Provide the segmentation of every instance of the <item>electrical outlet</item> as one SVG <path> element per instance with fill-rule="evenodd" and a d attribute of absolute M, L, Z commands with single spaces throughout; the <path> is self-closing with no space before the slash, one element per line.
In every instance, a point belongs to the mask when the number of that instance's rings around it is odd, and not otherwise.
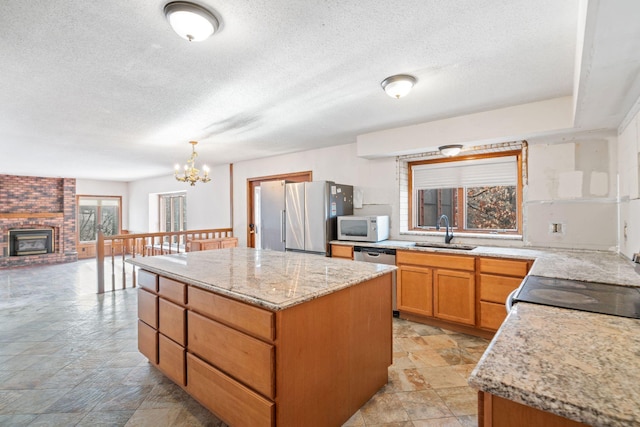
<path fill-rule="evenodd" d="M 550 223 L 550 225 L 549 230 L 551 234 L 562 234 L 563 232 L 563 224 L 561 223 Z"/>

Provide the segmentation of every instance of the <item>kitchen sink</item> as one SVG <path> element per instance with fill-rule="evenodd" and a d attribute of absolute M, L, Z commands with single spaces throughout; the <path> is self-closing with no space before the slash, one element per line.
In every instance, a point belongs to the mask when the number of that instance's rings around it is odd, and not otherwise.
<path fill-rule="evenodd" d="M 415 246 L 419 247 L 434 248 L 440 249 L 463 250 L 474 250 L 477 246 L 468 245 L 460 244 L 453 244 L 426 242 L 415 242 Z"/>

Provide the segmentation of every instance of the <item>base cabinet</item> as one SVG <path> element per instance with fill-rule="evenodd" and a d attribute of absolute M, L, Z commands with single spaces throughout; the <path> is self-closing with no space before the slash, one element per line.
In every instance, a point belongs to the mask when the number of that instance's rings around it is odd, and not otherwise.
<path fill-rule="evenodd" d="M 434 276 L 434 317 L 440 319 L 472 326 L 475 326 L 475 278 L 473 272 L 436 269 Z"/>
<path fill-rule="evenodd" d="M 226 423 L 233 426 L 312 426 L 342 425 L 388 381 L 388 368 L 392 363 L 392 346 L 391 273 L 361 283 L 280 311 L 272 311 L 207 290 L 160 277 L 155 282 L 147 272 L 143 272 L 148 281 L 158 283 L 157 294 L 146 290 L 140 291 L 159 300 L 158 306 L 159 330 L 140 320 L 139 349 L 162 372 Z M 326 313 L 340 313 L 332 316 Z"/>
<path fill-rule="evenodd" d="M 397 304 L 399 310 L 419 315 L 428 316 L 433 316 L 433 268 L 404 265 L 399 270 L 397 276 Z"/>
<path fill-rule="evenodd" d="M 530 268 L 531 262 L 527 260 L 515 260 L 487 258 L 481 257 L 478 261 L 479 299 L 478 305 L 479 309 L 479 328 L 491 331 L 495 331 L 500 327 L 507 315 L 505 304 L 506 299 L 509 294 L 518 287 Z"/>
<path fill-rule="evenodd" d="M 478 423 L 479 427 L 512 427 L 516 426 L 521 427 L 582 427 L 588 425 L 547 412 L 509 400 L 487 393 L 480 391 L 478 395 L 478 408 L 479 412 Z"/>
<path fill-rule="evenodd" d="M 456 324 L 474 326 L 476 314 L 475 305 L 475 257 L 443 255 L 413 251 L 397 251 L 397 265 L 399 269 L 397 275 L 397 288 L 398 308 L 402 318 L 404 314 L 414 315 L 451 322 Z"/>

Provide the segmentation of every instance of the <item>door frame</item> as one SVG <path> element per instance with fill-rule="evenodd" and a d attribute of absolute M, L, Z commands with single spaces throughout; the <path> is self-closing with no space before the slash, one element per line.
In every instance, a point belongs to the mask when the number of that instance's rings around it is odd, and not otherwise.
<path fill-rule="evenodd" d="M 254 189 L 263 182 L 281 180 L 285 180 L 293 182 L 308 182 L 312 181 L 312 171 L 303 171 L 291 173 L 249 178 L 247 180 L 247 247 L 254 248 L 255 246 L 255 232 L 251 226 L 255 223 L 254 198 Z"/>

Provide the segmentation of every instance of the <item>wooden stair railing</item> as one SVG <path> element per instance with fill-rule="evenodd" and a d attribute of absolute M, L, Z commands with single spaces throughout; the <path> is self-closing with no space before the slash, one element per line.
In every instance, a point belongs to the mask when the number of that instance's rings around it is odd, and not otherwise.
<path fill-rule="evenodd" d="M 96 252 L 98 283 L 97 294 L 105 293 L 105 258 L 111 256 L 111 290 L 115 292 L 116 284 L 116 262 L 117 257 L 121 258 L 122 264 L 121 270 L 122 276 L 122 289 L 126 288 L 127 279 L 126 274 L 126 265 L 125 261 L 127 257 L 150 256 L 186 252 L 187 242 L 193 239 L 211 239 L 233 237 L 233 228 L 219 228 L 215 229 L 190 230 L 174 232 L 167 232 L 124 234 L 109 236 L 104 236 L 103 232 L 99 230 L 96 245 Z M 132 287 L 136 287 L 135 267 L 131 264 L 132 280 Z"/>

